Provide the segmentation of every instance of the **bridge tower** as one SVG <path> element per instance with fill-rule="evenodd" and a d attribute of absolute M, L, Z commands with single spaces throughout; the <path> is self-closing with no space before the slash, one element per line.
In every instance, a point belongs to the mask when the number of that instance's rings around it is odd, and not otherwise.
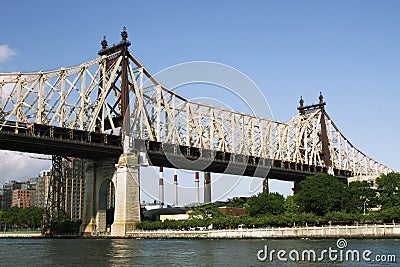
<path fill-rule="evenodd" d="M 299 103 L 298 112 L 299 110 L 300 115 L 304 116 L 319 109 L 321 114 L 319 122 L 320 128 L 319 141 L 321 144 L 321 149 L 319 153 L 324 165 L 328 169 L 328 173 L 333 174 L 333 171 L 330 171 L 332 167 L 332 163 L 331 158 L 329 147 L 329 142 L 325 117 L 326 114 L 325 109 L 326 102 L 325 101 L 321 91 L 319 97 L 319 103 L 315 104 L 304 106 L 304 101 L 301 96 Z M 296 193 L 300 190 L 300 182 L 296 181 L 294 184 L 293 192 Z M 302 137 L 301 143 L 304 143 L 304 137 Z M 303 153 L 308 153 L 308 151 L 304 150 Z"/>
<path fill-rule="evenodd" d="M 328 169 L 332 166 L 331 157 L 329 149 L 329 143 L 326 124 L 325 119 L 325 108 L 326 102 L 323 101 L 323 97 L 322 92 L 320 92 L 319 101 L 319 103 L 306 106 L 304 106 L 304 101 L 301 96 L 301 98 L 299 102 L 300 106 L 298 108 L 299 112 L 301 115 L 305 115 L 318 109 L 320 109 L 321 113 L 320 124 L 320 140 L 322 148 L 320 152 L 320 155 L 323 160 L 324 164 Z"/>
<path fill-rule="evenodd" d="M 87 165 L 86 176 L 85 201 L 81 231 L 83 235 L 92 235 L 97 232 L 106 232 L 109 225 L 111 224 L 111 236 L 125 236 L 127 232 L 133 230 L 136 222 L 140 221 L 139 156 L 137 152 L 125 147 L 123 153 L 119 158 L 109 158 L 98 160 L 90 160 Z M 107 61 L 99 82 L 99 96 L 103 87 L 101 86 L 111 82 L 113 86 L 119 94 L 114 106 L 110 106 L 107 112 L 111 113 L 107 118 L 113 118 L 105 121 L 100 119 L 104 115 L 100 113 L 96 123 L 96 131 L 101 132 L 109 130 L 112 126 L 120 128 L 120 134 L 123 140 L 129 136 L 129 119 L 124 119 L 127 112 L 129 113 L 129 53 L 128 48 L 131 44 L 127 39 L 128 35 L 124 26 L 121 36 L 122 40 L 109 48 L 105 36 L 101 43 L 102 49 L 97 53 L 101 56 L 107 57 Z M 109 81 L 109 74 L 112 68 L 115 72 L 117 59 L 122 55 L 122 59 L 119 64 L 115 80 Z M 110 192 L 115 192 L 112 197 Z M 114 197 L 114 201 L 109 200 Z"/>

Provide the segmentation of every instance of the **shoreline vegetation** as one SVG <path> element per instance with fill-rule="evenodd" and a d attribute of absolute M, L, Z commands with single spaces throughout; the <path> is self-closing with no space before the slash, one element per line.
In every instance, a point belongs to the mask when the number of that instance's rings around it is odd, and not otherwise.
<path fill-rule="evenodd" d="M 318 173 L 308 177 L 300 183 L 300 190 L 293 196 L 285 197 L 278 193 L 262 192 L 248 198 L 236 197 L 227 201 L 223 211 L 214 203 L 201 204 L 185 212 L 189 215 L 187 219 L 181 220 L 174 218 L 161 221 L 160 214 L 166 210 L 160 209 L 160 213 L 153 213 L 147 214 L 142 210 L 142 221 L 136 223 L 135 230 L 127 234 L 137 238 L 276 238 L 281 237 L 286 238 L 331 237 L 345 236 L 354 237 L 400 237 L 400 227 L 395 224 L 400 222 L 400 173 L 393 173 L 381 175 L 374 183 L 356 181 L 346 185 L 333 176 L 328 174 Z M 44 209 L 34 207 L 26 208 L 13 207 L 7 210 L 0 210 L 0 229 L 5 233 L 1 237 L 9 237 L 8 230 L 10 229 L 22 232 L 18 237 L 30 236 L 24 231 L 39 230 L 43 219 Z M 53 235 L 63 237 L 79 237 L 79 227 L 82 221 L 72 222 L 65 213 L 53 215 L 60 219 L 55 225 Z M 97 229 L 92 233 L 94 237 L 107 237 L 111 234 L 105 231 L 101 233 Z M 113 223 L 110 217 L 105 228 L 109 231 Z"/>
<path fill-rule="evenodd" d="M 365 181 L 356 181 L 346 185 L 333 176 L 328 174 L 319 173 L 308 177 L 300 183 L 300 190 L 293 196 L 285 197 L 278 193 L 262 192 L 248 198 L 234 198 L 228 200 L 223 212 L 217 207 L 216 203 L 208 203 L 197 206 L 191 211 L 187 220 L 166 220 L 162 221 L 156 216 L 150 216 L 135 225 L 138 230 L 186 230 L 195 229 L 226 230 L 240 228 L 257 228 L 285 227 L 289 228 L 308 227 L 313 226 L 318 227 L 327 225 L 337 227 L 347 225 L 355 226 L 360 225 L 381 225 L 400 222 L 400 174 L 394 173 L 383 175 L 376 180 L 376 185 Z M 234 209 L 243 209 L 244 213 L 234 213 Z"/>

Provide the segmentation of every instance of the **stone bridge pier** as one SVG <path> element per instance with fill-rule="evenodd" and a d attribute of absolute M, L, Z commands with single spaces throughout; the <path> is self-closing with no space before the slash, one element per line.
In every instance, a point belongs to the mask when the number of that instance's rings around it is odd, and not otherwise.
<path fill-rule="evenodd" d="M 111 236 L 125 236 L 127 232 L 133 230 L 136 223 L 140 221 L 140 197 L 139 174 L 139 165 L 138 154 L 123 154 L 117 159 L 92 160 L 87 162 L 85 192 L 85 199 L 82 218 L 81 233 L 84 236 L 91 236 L 99 232 L 106 232 L 107 209 L 114 208 L 113 222 L 111 226 Z"/>

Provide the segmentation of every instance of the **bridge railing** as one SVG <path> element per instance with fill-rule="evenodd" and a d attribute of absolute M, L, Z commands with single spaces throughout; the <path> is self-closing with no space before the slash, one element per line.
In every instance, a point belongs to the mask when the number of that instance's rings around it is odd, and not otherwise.
<path fill-rule="evenodd" d="M 109 114 L 110 106 L 117 101 L 117 91 L 113 86 L 113 82 L 105 83 L 106 79 L 112 78 L 116 75 L 115 66 L 117 62 L 110 65 L 108 59 L 116 56 L 114 55 L 101 57 L 82 64 L 79 66 L 50 71 L 33 73 L 0 73 L 0 119 L 4 121 L 0 128 L 4 126 L 8 121 L 15 122 L 16 126 L 22 123 L 33 123 L 89 131 L 94 131 L 96 127 L 103 127 L 100 131 L 105 131 L 105 121 L 111 117 Z M 119 134 L 113 127 L 114 134 Z"/>

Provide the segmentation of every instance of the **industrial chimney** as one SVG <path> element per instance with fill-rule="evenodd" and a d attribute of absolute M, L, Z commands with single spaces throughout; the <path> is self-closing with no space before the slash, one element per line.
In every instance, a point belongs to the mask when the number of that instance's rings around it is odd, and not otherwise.
<path fill-rule="evenodd" d="M 195 192 L 196 190 L 195 195 L 195 203 L 200 203 L 200 196 L 199 181 L 199 172 L 196 172 L 195 175 Z"/>
<path fill-rule="evenodd" d="M 178 188 L 177 173 L 176 168 L 174 171 L 174 206 L 178 206 Z"/>

